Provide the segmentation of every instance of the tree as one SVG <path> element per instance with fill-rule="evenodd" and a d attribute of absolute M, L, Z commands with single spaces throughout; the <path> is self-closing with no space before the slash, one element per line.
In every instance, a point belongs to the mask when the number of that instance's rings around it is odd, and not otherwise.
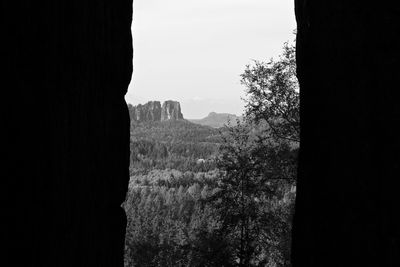
<path fill-rule="evenodd" d="M 299 147 L 300 137 L 299 92 L 296 78 L 294 46 L 285 43 L 282 54 L 277 61 L 272 60 L 267 63 L 255 60 L 254 65 L 247 65 L 241 80 L 242 84 L 246 86 L 247 99 L 246 104 L 245 121 L 229 128 L 221 146 L 218 167 L 221 171 L 221 175 L 218 193 L 213 196 L 214 205 L 220 213 L 222 222 L 222 230 L 229 238 L 239 266 L 259 266 L 272 263 L 276 266 L 289 266 L 291 216 L 293 208 L 293 201 L 287 201 L 288 189 L 294 184 L 297 173 L 297 155 Z"/>
<path fill-rule="evenodd" d="M 222 224 L 221 230 L 229 239 L 232 250 L 237 261 L 238 266 L 257 266 L 257 251 L 261 251 L 260 229 L 264 227 L 262 218 L 264 217 L 261 213 L 265 204 L 269 190 L 264 169 L 259 166 L 265 164 L 259 160 L 263 160 L 258 155 L 259 149 L 249 126 L 238 122 L 237 126 L 231 127 L 225 137 L 225 141 L 221 148 L 221 155 L 218 161 L 218 166 L 222 174 L 219 183 L 219 190 L 213 197 L 216 202 L 215 206 L 219 211 Z"/>
<path fill-rule="evenodd" d="M 282 54 L 277 61 L 272 59 L 268 62 L 254 61 L 254 65 L 247 65 L 245 70 L 241 77 L 241 82 L 246 88 L 247 97 L 245 117 L 255 123 L 266 122 L 269 127 L 270 134 L 275 138 L 289 140 L 298 144 L 300 141 L 300 108 L 299 87 L 296 75 L 295 48 L 294 43 L 290 44 L 287 41 L 284 45 Z"/>

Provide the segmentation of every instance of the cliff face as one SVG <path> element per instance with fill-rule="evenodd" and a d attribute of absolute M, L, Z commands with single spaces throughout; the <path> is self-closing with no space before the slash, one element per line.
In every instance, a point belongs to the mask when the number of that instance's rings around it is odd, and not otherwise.
<path fill-rule="evenodd" d="M 5 266 L 22 266 L 59 267 L 82 266 L 123 267 L 123 260 L 126 217 L 121 205 L 125 198 L 129 179 L 129 113 L 124 98 L 132 73 L 132 38 L 131 34 L 132 0 L 122 1 L 112 1 L 98 0 L 94 1 L 66 0 L 37 2 L 23 0 L 2 2 L 2 65 L 3 101 L 4 115 L 3 126 L 7 137 L 1 153 L 6 156 L 2 173 L 4 190 L 2 205 L 2 227 L 6 232 L 1 239 L 7 246 L 3 254 L 11 259 L 1 259 Z"/>
<path fill-rule="evenodd" d="M 129 105 L 129 111 L 131 119 L 137 122 L 154 121 L 160 121 L 161 119 L 161 103 L 158 101 L 151 101 L 143 105 L 141 104 L 140 104 L 136 106 Z"/>
<path fill-rule="evenodd" d="M 400 133 L 399 129 L 400 117 L 398 70 L 400 61 L 399 18 L 399 11 L 394 2 L 386 2 L 324 1 L 296 0 L 297 35 L 296 57 L 301 96 L 301 145 L 296 205 L 293 229 L 293 266 L 400 266 L 400 222 L 398 213 L 400 165 Z"/>
<path fill-rule="evenodd" d="M 165 101 L 162 106 L 161 120 L 163 121 L 166 120 L 176 120 L 183 119 L 183 114 L 182 116 L 181 110 L 180 103 L 176 101 L 174 101 L 168 100 L 170 101 Z"/>
<path fill-rule="evenodd" d="M 183 114 L 182 116 L 181 110 L 180 103 L 176 101 L 165 101 L 161 107 L 160 101 L 151 101 L 145 104 L 140 104 L 136 106 L 128 105 L 131 121 L 136 122 L 160 121 L 171 120 L 179 120 L 183 119 Z"/>

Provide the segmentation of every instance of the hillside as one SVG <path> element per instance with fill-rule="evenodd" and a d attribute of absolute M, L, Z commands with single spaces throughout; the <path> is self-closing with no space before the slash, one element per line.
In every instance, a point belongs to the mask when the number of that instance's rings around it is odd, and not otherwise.
<path fill-rule="evenodd" d="M 202 119 L 194 119 L 188 120 L 196 124 L 207 126 L 215 128 L 219 128 L 224 126 L 228 124 L 229 121 L 231 124 L 232 125 L 236 125 L 236 123 L 237 119 L 241 120 L 242 118 L 233 114 L 226 113 L 222 113 L 211 112 L 208 116 Z"/>
<path fill-rule="evenodd" d="M 219 147 L 222 141 L 221 133 L 227 129 L 221 128 L 230 118 L 234 123 L 237 117 L 235 115 L 211 113 L 208 117 L 198 123 L 194 123 L 185 119 L 181 111 L 180 102 L 169 100 L 162 103 L 159 101 L 150 101 L 145 104 L 140 104 L 136 106 L 128 104 L 131 121 L 131 175 L 146 174 L 154 170 L 159 170 L 172 169 L 183 172 L 207 172 L 215 169 L 216 165 L 215 158 L 218 152 Z"/>
<path fill-rule="evenodd" d="M 149 121 L 140 123 L 134 123 L 131 128 L 131 174 L 146 173 L 152 170 L 157 169 L 161 170 L 166 169 L 175 169 L 181 171 L 207 171 L 215 169 L 215 164 L 214 159 L 218 151 L 219 145 L 222 142 L 220 130 L 211 127 L 195 124 L 183 119 L 181 120 Z"/>
<path fill-rule="evenodd" d="M 192 142 L 200 143 L 205 142 L 220 142 L 220 131 L 214 128 L 193 123 L 187 120 L 180 120 L 152 121 L 137 123 L 131 127 L 131 136 L 132 140 L 149 140 L 163 142 L 179 142 L 177 143 Z"/>

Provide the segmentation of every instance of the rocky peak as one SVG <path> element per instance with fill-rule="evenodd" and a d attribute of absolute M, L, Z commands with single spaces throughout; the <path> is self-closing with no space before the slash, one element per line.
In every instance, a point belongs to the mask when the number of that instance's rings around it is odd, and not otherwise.
<path fill-rule="evenodd" d="M 141 104 L 140 104 L 136 106 L 129 105 L 129 111 L 131 119 L 132 120 L 137 122 L 152 121 L 157 121 L 161 120 L 161 103 L 158 101 L 151 101 L 143 105 Z"/>
<path fill-rule="evenodd" d="M 140 104 L 136 106 L 128 105 L 130 117 L 132 121 L 137 122 L 157 121 L 174 120 L 179 120 L 184 118 L 181 112 L 180 103 L 176 101 L 169 100 L 164 102 L 162 107 L 160 101 L 150 101 L 145 104 Z"/>
<path fill-rule="evenodd" d="M 176 101 L 168 100 L 163 103 L 162 108 L 161 119 L 162 121 L 167 120 L 176 120 L 183 119 L 183 114 L 182 116 L 181 110 L 180 103 Z"/>

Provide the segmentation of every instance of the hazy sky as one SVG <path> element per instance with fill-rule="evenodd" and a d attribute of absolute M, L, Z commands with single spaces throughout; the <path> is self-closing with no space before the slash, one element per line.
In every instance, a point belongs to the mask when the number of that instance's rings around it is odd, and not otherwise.
<path fill-rule="evenodd" d="M 240 74 L 244 71 L 245 65 L 251 63 L 252 59 L 267 60 L 278 55 L 284 42 L 294 39 L 293 31 L 296 27 L 294 13 L 294 0 L 134 0 L 132 31 L 133 35 L 134 57 L 133 61 L 134 69 L 131 83 L 126 96 L 127 102 L 135 105 L 152 100 L 176 100 L 181 103 L 182 111 L 185 118 L 202 118 L 212 111 L 229 113 L 242 114 L 244 104 L 240 98 L 245 96 L 243 87 L 240 83 Z"/>

